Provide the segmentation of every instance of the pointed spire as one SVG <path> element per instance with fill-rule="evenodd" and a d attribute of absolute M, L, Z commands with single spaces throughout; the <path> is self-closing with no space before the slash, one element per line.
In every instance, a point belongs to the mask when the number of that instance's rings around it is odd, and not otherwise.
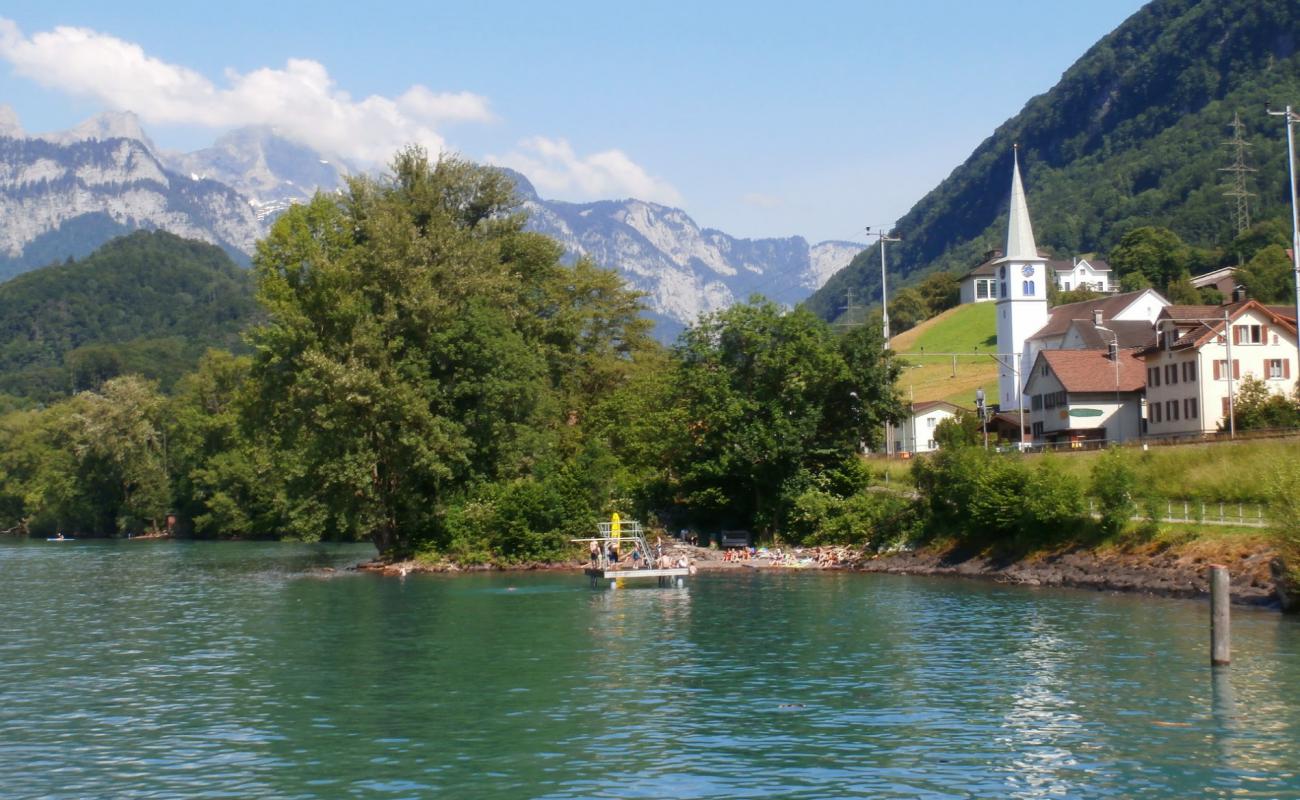
<path fill-rule="evenodd" d="M 1009 214 L 1008 234 L 1005 255 L 1006 260 L 1030 261 L 1039 259 L 1036 247 L 1018 164 L 1018 144 L 1013 149 L 1013 172 Z"/>

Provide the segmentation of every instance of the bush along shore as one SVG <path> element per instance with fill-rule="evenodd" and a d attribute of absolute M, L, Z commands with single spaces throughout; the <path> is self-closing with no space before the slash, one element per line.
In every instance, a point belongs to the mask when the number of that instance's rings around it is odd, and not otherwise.
<path fill-rule="evenodd" d="M 1118 448 L 1080 460 L 1074 455 L 1021 456 L 992 454 L 960 443 L 913 463 L 907 483 L 883 486 L 866 461 L 857 476 L 865 486 L 848 496 L 813 487 L 794 498 L 785 536 L 772 537 L 782 543 L 741 550 L 723 550 L 670 543 L 671 554 L 686 553 L 701 571 L 736 569 L 834 569 L 881 573 L 979 578 L 1020 585 L 1073 587 L 1194 598 L 1208 593 L 1208 566 L 1221 563 L 1230 569 L 1234 602 L 1285 607 L 1290 599 L 1287 563 L 1295 564 L 1295 539 L 1290 536 L 1300 518 L 1300 463 L 1291 454 L 1300 452 L 1300 443 L 1257 442 L 1230 451 L 1243 466 L 1268 458 L 1274 476 L 1253 486 L 1271 521 L 1267 527 L 1160 522 L 1167 500 L 1143 488 L 1160 485 L 1150 477 L 1215 462 L 1230 452 L 1225 445 L 1207 445 L 1148 452 Z M 376 562 L 368 567 L 393 574 L 427 571 L 449 572 L 501 568 L 575 570 L 585 565 L 576 549 L 570 560 L 467 565 L 445 558 Z M 1220 496 L 1210 480 L 1202 479 L 1200 497 L 1210 503 Z"/>

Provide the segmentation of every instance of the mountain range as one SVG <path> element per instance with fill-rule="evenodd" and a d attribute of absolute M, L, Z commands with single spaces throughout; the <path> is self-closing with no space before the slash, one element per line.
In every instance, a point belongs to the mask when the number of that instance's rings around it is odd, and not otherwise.
<path fill-rule="evenodd" d="M 894 231 L 903 240 L 887 250 L 892 281 L 906 283 L 932 271 L 964 272 L 978 264 L 986 252 L 1002 245 L 1005 235 L 1013 146 L 1017 145 L 1037 243 L 1058 258 L 1110 251 L 1125 233 L 1142 226 L 1168 227 L 1190 245 L 1220 249 L 1238 235 L 1230 198 L 1225 196 L 1235 151 L 1223 145 L 1234 136 L 1229 124 L 1240 113 L 1254 220 L 1289 217 L 1285 125 L 1265 112 L 1266 103 L 1300 105 L 1300 4 L 1292 0 L 1152 0 L 1081 56 L 1049 91 L 1030 99 L 1021 111 L 998 127 L 971 155 L 897 221 Z M 860 297 L 879 297 L 879 245 L 859 255 L 806 302 L 826 320 L 837 317 L 849 291 Z"/>
<path fill-rule="evenodd" d="M 137 229 L 158 229 L 217 245 L 246 265 L 258 240 L 282 210 L 319 192 L 345 187 L 347 176 L 361 171 L 356 165 L 290 141 L 269 128 L 243 128 L 225 134 L 210 147 L 183 154 L 158 149 L 132 113 L 103 113 L 65 132 L 26 135 L 11 109 L 0 107 L 0 280 L 39 266 L 87 255 L 109 239 Z M 847 241 L 811 244 L 801 237 L 744 240 L 699 225 L 683 210 L 633 199 L 575 203 L 543 199 L 524 175 L 511 172 L 531 228 L 563 243 L 569 258 L 588 257 L 601 266 L 618 269 L 632 287 L 644 293 L 659 336 L 668 340 L 702 313 L 716 311 L 757 292 L 788 305 L 798 304 L 864 247 Z"/>

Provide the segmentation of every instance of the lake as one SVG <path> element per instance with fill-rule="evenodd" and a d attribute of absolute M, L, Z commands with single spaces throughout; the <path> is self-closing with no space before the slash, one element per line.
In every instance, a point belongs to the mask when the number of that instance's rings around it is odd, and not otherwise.
<path fill-rule="evenodd" d="M 1208 606 L 1202 602 L 880 575 L 730 572 L 697 576 L 683 588 L 593 588 L 577 573 L 383 577 L 329 571 L 370 557 L 369 547 L 302 544 L 96 541 L 53 543 L 8 540 L 0 544 L 1 671 L 0 796 L 11 798 L 619 798 L 1300 797 L 1300 624 L 1270 611 L 1234 608 L 1233 666 L 1215 671 L 1208 666 Z"/>

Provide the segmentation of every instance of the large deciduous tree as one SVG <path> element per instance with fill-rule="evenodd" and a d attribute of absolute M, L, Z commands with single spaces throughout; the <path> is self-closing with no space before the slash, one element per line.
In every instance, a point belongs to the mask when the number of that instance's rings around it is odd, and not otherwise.
<path fill-rule="evenodd" d="M 677 499 L 697 522 L 708 524 L 755 525 L 768 533 L 781 527 L 802 476 L 835 467 L 854 454 L 858 441 L 871 438 L 886 416 L 898 413 L 892 384 L 898 370 L 881 345 L 879 332 L 861 327 L 839 342 L 830 328 L 805 309 L 784 313 L 772 302 L 756 298 L 704 318 L 682 335 L 676 348 L 677 362 L 673 393 L 684 426 L 676 432 L 682 441 L 669 445 L 673 456 L 670 472 Z"/>
<path fill-rule="evenodd" d="M 524 476 L 589 396 L 618 381 L 609 363 L 624 357 L 644 336 L 644 325 L 636 322 L 636 299 L 608 276 L 586 265 L 565 267 L 558 244 L 523 230 L 523 216 L 514 213 L 514 186 L 503 173 L 452 158 L 432 162 L 414 147 L 397 155 L 389 180 L 354 179 L 341 197 L 320 196 L 285 213 L 259 247 L 254 262 L 259 296 L 269 319 L 249 336 L 255 352 L 250 376 L 258 399 L 246 412 L 281 454 L 289 527 L 326 536 L 368 536 L 384 553 L 408 553 L 420 539 L 437 545 L 445 537 L 447 505 L 477 484 Z"/>

